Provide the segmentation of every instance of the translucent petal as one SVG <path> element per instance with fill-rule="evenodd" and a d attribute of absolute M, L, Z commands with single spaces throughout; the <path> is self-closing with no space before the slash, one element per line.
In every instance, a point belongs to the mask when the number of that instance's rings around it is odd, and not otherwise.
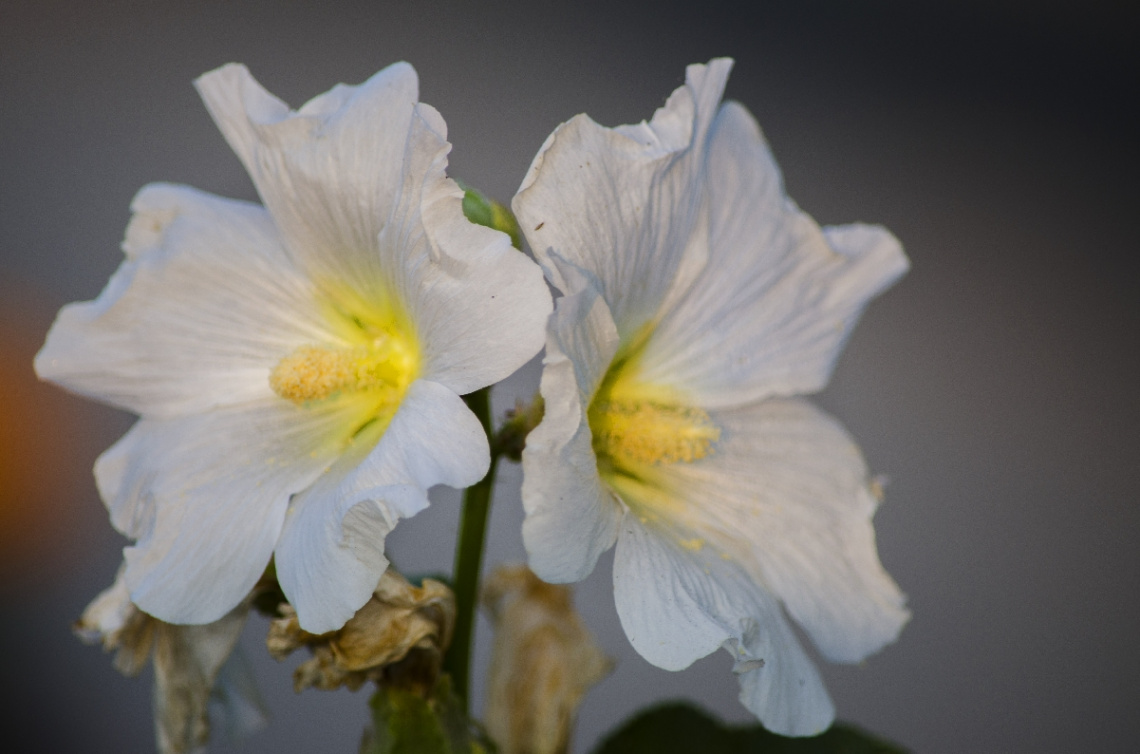
<path fill-rule="evenodd" d="M 659 469 L 654 484 L 679 503 L 661 516 L 668 521 L 668 536 L 738 565 L 757 584 L 769 590 L 808 633 L 825 657 L 832 661 L 857 662 L 895 639 L 909 616 L 902 593 L 879 562 L 871 519 L 877 504 L 869 488 L 866 467 L 856 446 L 836 422 L 804 401 L 770 400 L 743 408 L 714 412 L 712 418 L 722 430 L 715 454 L 692 464 L 679 463 Z M 663 510 L 655 501 L 627 501 L 636 513 L 643 505 L 652 510 Z"/>
<path fill-rule="evenodd" d="M 732 637 L 732 628 L 717 617 L 717 606 L 728 601 L 721 584 L 701 572 L 699 566 L 685 562 L 685 558 L 656 533 L 646 529 L 633 514 L 623 520 L 613 570 L 615 601 L 624 630 L 634 648 L 651 663 L 668 670 L 680 670 L 712 652 Z"/>
<path fill-rule="evenodd" d="M 428 490 L 437 483 L 462 488 L 481 480 L 490 464 L 486 437 L 477 419 L 455 393 L 436 383 L 421 379 L 413 384 L 392 421 L 374 448 L 365 443 L 351 449 L 311 487 L 292 501 L 276 553 L 277 575 L 284 591 L 296 610 L 302 629 L 317 634 L 338 629 L 368 600 L 388 564 L 383 541 L 400 519 L 409 517 L 428 506 Z"/>
<path fill-rule="evenodd" d="M 143 419 L 96 463 L 96 479 L 115 526 L 138 543 L 125 549 L 126 579 L 133 601 L 146 612 L 168 623 L 208 623 L 218 619 L 245 597 L 267 565 L 279 535 L 290 495 L 307 488 L 334 459 L 338 445 L 327 442 L 331 430 L 339 429 L 343 418 L 332 412 L 306 412 L 274 397 L 263 403 L 166 420 Z"/>
<path fill-rule="evenodd" d="M 704 166 L 704 142 L 732 63 L 723 59 L 687 68 L 686 86 L 679 88 L 648 124 L 606 129 L 582 114 L 561 125 L 548 139 L 536 157 L 513 202 L 521 227 L 550 281 L 566 294 L 575 291 L 558 262 L 559 258 L 595 274 L 623 341 L 653 318 L 682 273 L 703 264 L 704 241 L 692 231 L 701 222 L 699 188 Z M 695 237 L 699 245 L 688 248 Z"/>
<path fill-rule="evenodd" d="M 522 497 L 527 516 L 522 529 L 531 568 L 542 578 L 555 583 L 581 580 L 592 571 L 598 557 L 615 543 L 621 508 L 599 478 L 585 409 L 618 348 L 618 334 L 604 301 L 594 288 L 585 286 L 577 293 L 562 297 L 549 324 L 541 392 L 546 406 L 542 423 L 528 435 L 523 455 Z"/>
<path fill-rule="evenodd" d="M 418 94 L 418 81 L 413 67 L 399 62 L 379 72 L 358 87 L 340 85 L 294 111 L 259 85 L 243 65 L 229 64 L 200 77 L 195 83 L 212 117 L 249 172 L 295 263 L 316 281 L 350 287 L 361 295 L 370 295 L 382 274 L 378 238 L 403 184 L 405 148 Z"/>
<path fill-rule="evenodd" d="M 817 669 L 805 653 L 774 600 L 761 590 L 749 590 L 746 585 L 738 581 L 731 604 L 737 605 L 736 615 L 741 616 L 740 605 L 750 605 L 747 614 L 737 618 L 743 628 L 739 638 L 730 639 L 723 647 L 735 658 L 734 672 L 739 676 L 741 703 L 758 717 L 768 730 L 786 736 L 811 736 L 824 732 L 834 720 L 835 710 Z"/>
<path fill-rule="evenodd" d="M 405 158 L 404 181 L 397 204 L 379 238 L 389 290 L 398 292 L 411 315 L 423 350 L 423 376 L 464 394 L 506 378 L 542 348 L 545 324 L 553 306 L 539 266 L 512 247 L 508 235 L 467 221 L 462 210 L 463 191 L 444 174 L 448 150 L 442 119 L 433 108 L 420 104 L 412 121 Z"/>
<path fill-rule="evenodd" d="M 712 126 L 707 170 L 708 218 L 708 263 L 678 301 L 665 312 L 640 356 L 642 380 L 673 385 L 709 408 L 753 402 L 769 396 L 807 393 L 824 387 L 844 343 L 866 303 L 904 273 L 908 264 L 897 240 L 882 227 L 858 225 L 822 230 L 786 197 L 780 173 L 754 119 L 739 104 L 726 103 Z"/>
<path fill-rule="evenodd" d="M 622 625 L 633 646 L 651 663 L 670 670 L 681 669 L 721 646 L 733 656 L 741 687 L 740 701 L 770 730 L 785 735 L 813 735 L 829 727 L 835 712 L 816 669 L 800 647 L 774 600 L 731 563 L 719 559 L 710 551 L 691 551 L 681 547 L 653 523 L 642 523 L 633 511 L 623 521 L 614 562 L 615 601 Z"/>
<path fill-rule="evenodd" d="M 443 118 L 430 106 L 416 103 L 418 83 L 409 65 L 396 63 L 357 87 L 340 86 L 293 112 L 262 89 L 243 66 L 227 66 L 202 77 L 197 85 L 222 131 L 247 166 L 296 263 L 335 298 L 354 296 L 367 303 L 395 296 L 409 314 L 423 348 L 424 376 L 464 394 L 507 377 L 541 349 L 544 321 L 552 306 L 539 269 L 511 246 L 507 235 L 467 221 L 462 212 L 462 191 L 445 174 L 449 149 Z"/>
<path fill-rule="evenodd" d="M 307 340 L 328 338 L 313 297 L 313 286 L 289 263 L 267 213 L 258 206 L 220 198 L 186 187 L 156 184 L 142 188 L 132 205 L 134 213 L 123 244 L 127 257 L 97 300 L 64 306 L 35 362 L 37 373 L 74 391 L 150 417 L 171 417 L 271 396 L 267 379 L 270 370 L 280 357 Z"/>

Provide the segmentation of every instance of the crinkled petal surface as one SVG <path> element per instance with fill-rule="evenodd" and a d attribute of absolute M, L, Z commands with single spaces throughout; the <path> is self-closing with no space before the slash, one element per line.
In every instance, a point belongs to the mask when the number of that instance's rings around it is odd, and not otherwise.
<path fill-rule="evenodd" d="M 658 518 L 659 536 L 672 538 L 679 546 L 694 552 L 707 551 L 717 558 L 732 563 L 779 599 L 829 660 L 855 663 L 895 639 L 908 617 L 901 592 L 879 563 L 871 519 L 878 503 L 869 489 L 866 468 L 858 448 L 836 422 L 803 400 L 773 399 L 746 407 L 715 412 L 711 415 L 722 432 L 716 453 L 698 462 L 657 468 L 652 478 L 653 489 L 642 500 L 626 499 L 634 514 Z"/>
<path fill-rule="evenodd" d="M 741 685 L 741 701 L 770 730 L 785 735 L 814 735 L 829 727 L 835 712 L 817 671 L 803 651 L 771 597 L 729 563 L 712 558 L 710 553 L 695 555 L 671 542 L 671 534 L 630 514 L 623 520 L 614 561 L 615 602 L 624 629 L 634 647 L 653 664 L 672 670 L 681 669 L 720 646 L 732 653 Z"/>
<path fill-rule="evenodd" d="M 676 90 L 650 122 L 608 130 L 581 114 L 556 129 L 538 153 L 512 205 L 535 254 L 551 282 L 564 293 L 576 292 L 558 260 L 564 260 L 594 273 L 623 340 L 653 318 L 679 277 L 703 263 L 704 239 L 694 236 L 693 229 L 701 223 L 701 206 L 691 201 L 703 177 L 705 140 L 732 63 L 722 59 L 687 68 L 686 85 Z"/>
<path fill-rule="evenodd" d="M 527 515 L 522 529 L 531 569 L 545 580 L 556 583 L 578 581 L 591 573 L 598 557 L 615 543 L 621 512 L 620 505 L 599 478 L 585 411 L 618 347 L 618 334 L 603 298 L 591 285 L 583 285 L 578 292 L 560 298 L 549 324 L 541 390 L 545 406 L 544 420 L 528 435 L 523 455 L 523 500 Z"/>
<path fill-rule="evenodd" d="M 127 564 L 125 578 L 133 601 L 143 610 L 170 623 L 207 623 L 219 619 L 247 594 L 265 568 L 279 536 L 290 496 L 307 488 L 336 457 L 327 442 L 327 423 L 337 419 L 317 412 L 306 415 L 290 403 L 269 398 L 263 403 L 170 419 L 142 419 L 96 463 L 96 480 L 117 529 L 138 542 L 124 551 Z"/>
<path fill-rule="evenodd" d="M 293 500 L 275 558 L 278 578 L 287 597 L 296 610 L 301 627 L 314 635 L 337 629 L 368 600 L 388 564 L 383 552 L 383 540 L 401 518 L 409 517 L 428 506 L 427 490 L 436 483 L 466 488 L 484 477 L 490 462 L 487 439 L 477 419 L 451 390 L 426 379 L 413 383 L 401 407 L 374 448 L 364 444 L 345 454 L 317 483 Z"/>
<path fill-rule="evenodd" d="M 126 567 L 121 567 L 113 585 L 98 596 L 85 610 L 75 629 L 80 638 L 89 643 L 101 641 L 105 650 L 118 650 L 114 663 L 123 674 L 136 675 L 154 653 L 154 706 L 157 749 L 161 754 L 176 754 L 203 750 L 210 732 L 208 705 L 214 698 L 224 701 L 232 733 L 248 733 L 265 724 L 265 717 L 252 677 L 235 650 L 249 611 L 249 601 L 244 601 L 217 621 L 202 625 L 174 625 L 160 621 L 140 611 L 131 601 L 124 577 Z"/>
<path fill-rule="evenodd" d="M 349 285 L 365 295 L 383 274 L 377 239 L 404 182 L 404 158 L 410 124 L 418 97 L 418 81 L 414 69 L 404 62 L 387 67 L 359 86 L 340 85 L 314 99 L 295 112 L 260 85 L 243 65 L 230 64 L 204 75 L 194 83 L 222 133 L 245 166 L 282 235 L 291 258 L 313 279 L 325 284 Z"/>
<path fill-rule="evenodd" d="M 449 146 L 442 118 L 432 107 L 418 104 L 409 133 L 403 184 L 397 205 L 379 238 L 382 253 L 391 259 L 384 267 L 391 290 L 397 291 L 409 309 L 423 348 L 423 376 L 462 395 L 506 378 L 541 349 L 552 302 L 539 267 L 512 247 L 508 235 L 467 221 L 462 210 L 463 191 L 444 174 Z"/>
<path fill-rule="evenodd" d="M 725 103 L 713 125 L 709 141 L 707 193 L 709 210 L 708 263 L 676 303 L 665 312 L 640 356 L 641 375 L 647 381 L 672 385 L 708 408 L 748 403 L 770 396 L 803 394 L 821 389 L 829 378 L 836 358 L 865 304 L 905 272 L 908 264 L 897 240 L 882 227 L 855 225 L 823 231 L 785 196 L 781 174 L 754 120 L 741 105 Z"/>
<path fill-rule="evenodd" d="M 464 394 L 507 377 L 542 347 L 543 323 L 552 306 L 539 269 L 511 247 L 508 235 L 466 221 L 462 208 L 463 191 L 445 175 L 449 147 L 444 119 L 432 107 L 416 102 L 419 82 L 408 64 L 394 64 L 358 87 L 340 86 L 294 112 L 262 88 L 242 65 L 229 65 L 201 77 L 196 84 L 221 130 L 246 166 L 282 234 L 288 254 L 312 279 L 339 298 L 348 293 L 363 300 L 395 294 L 410 314 L 424 350 L 424 376 Z"/>
<path fill-rule="evenodd" d="M 103 591 L 87 605 L 81 617 L 72 629 L 83 642 L 90 644 L 102 642 L 106 651 L 120 647 L 119 634 L 137 612 L 130 600 L 129 591 L 123 578 L 125 565 L 121 565 L 111 586 Z"/>
<path fill-rule="evenodd" d="M 34 364 L 39 376 L 82 394 L 149 417 L 172 417 L 269 397 L 268 372 L 281 357 L 302 343 L 329 338 L 315 301 L 313 285 L 289 262 L 268 213 L 259 206 L 212 196 L 187 187 L 157 184 L 144 187 L 132 202 L 133 215 L 123 245 L 126 258 L 98 299 L 64 306 Z"/>

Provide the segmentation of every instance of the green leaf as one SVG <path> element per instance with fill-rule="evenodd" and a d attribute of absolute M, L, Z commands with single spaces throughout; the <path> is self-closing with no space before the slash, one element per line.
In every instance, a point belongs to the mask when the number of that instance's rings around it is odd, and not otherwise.
<path fill-rule="evenodd" d="M 493 754 L 495 748 L 466 717 L 463 706 L 453 692 L 448 675 L 441 675 L 428 699 L 409 688 L 387 685 L 378 687 L 370 701 L 373 723 L 372 729 L 366 734 L 360 750 L 361 754 Z"/>
<path fill-rule="evenodd" d="M 603 741 L 594 754 L 773 754 L 906 754 L 906 750 L 894 744 L 884 741 L 847 724 L 836 724 L 819 736 L 807 738 L 787 738 L 768 732 L 761 726 L 728 726 L 695 707 L 682 703 L 671 703 L 641 713 Z"/>
<path fill-rule="evenodd" d="M 509 208 L 487 197 L 475 189 L 460 184 L 465 192 L 463 203 L 463 211 L 469 221 L 504 232 L 510 237 L 513 246 L 521 251 L 522 245 L 521 231 L 516 219 Z"/>

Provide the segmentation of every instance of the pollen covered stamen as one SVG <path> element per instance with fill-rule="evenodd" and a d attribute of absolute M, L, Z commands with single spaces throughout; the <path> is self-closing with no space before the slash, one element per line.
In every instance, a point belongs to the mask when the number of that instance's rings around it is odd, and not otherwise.
<path fill-rule="evenodd" d="M 277 395 L 299 405 L 322 400 L 344 393 L 375 393 L 378 397 L 388 392 L 397 402 L 409 383 L 413 369 L 414 357 L 396 338 L 384 337 L 369 344 L 350 348 L 342 348 L 308 345 L 301 346 L 280 361 L 272 371 L 269 378 L 270 387 Z"/>
<path fill-rule="evenodd" d="M 623 399 L 596 401 L 590 408 L 590 421 L 595 452 L 600 456 L 607 456 L 620 466 L 628 463 L 656 465 L 695 461 L 713 453 L 715 444 L 720 438 L 720 430 L 703 409 L 688 406 L 648 401 Z"/>

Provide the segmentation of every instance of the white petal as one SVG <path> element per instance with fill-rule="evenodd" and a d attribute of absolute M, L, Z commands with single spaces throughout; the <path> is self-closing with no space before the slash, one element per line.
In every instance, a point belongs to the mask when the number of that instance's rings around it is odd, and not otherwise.
<path fill-rule="evenodd" d="M 219 198 L 185 187 L 157 184 L 142 188 L 132 204 L 134 214 L 123 243 L 127 258 L 97 300 L 64 306 L 34 364 L 39 375 L 75 391 L 151 417 L 171 417 L 270 396 L 268 373 L 281 356 L 312 337 L 324 337 L 311 286 L 291 265 L 266 212 L 255 205 Z"/>
<path fill-rule="evenodd" d="M 741 702 L 770 730 L 785 735 L 813 735 L 829 727 L 835 712 L 816 669 L 798 644 L 774 600 L 729 562 L 719 560 L 711 552 L 685 551 L 654 523 L 641 524 L 633 511 L 624 519 L 614 562 L 615 601 L 622 625 L 633 646 L 652 664 L 678 671 L 721 646 L 733 656 L 741 685 Z"/>
<path fill-rule="evenodd" d="M 477 419 L 454 392 L 436 383 L 420 379 L 411 386 L 398 412 L 371 453 L 365 447 L 345 454 L 313 487 L 294 499 L 275 555 L 278 579 L 305 630 L 317 634 L 338 629 L 368 600 L 389 562 L 384 555 L 384 539 L 401 518 L 409 517 L 428 506 L 427 491 L 437 483 L 459 488 L 472 485 L 484 476 L 490 463 L 486 436 Z"/>
<path fill-rule="evenodd" d="M 280 229 L 290 254 L 301 268 L 317 280 L 352 286 L 359 293 L 367 295 L 380 275 L 377 239 L 402 184 L 405 147 L 413 112 L 418 96 L 418 82 L 414 69 L 404 62 L 384 69 L 356 88 L 342 85 L 308 103 L 295 113 L 259 85 L 244 66 L 231 64 L 203 75 L 195 83 L 212 117 L 249 172 L 265 204 Z"/>
<path fill-rule="evenodd" d="M 345 287 L 365 301 L 396 294 L 410 313 L 424 351 L 424 376 L 464 394 L 507 377 L 541 349 L 543 323 L 552 305 L 536 265 L 511 248 L 507 235 L 469 222 L 462 213 L 462 191 L 444 175 L 449 148 L 444 121 L 431 107 L 416 103 L 418 85 L 414 70 L 405 63 L 386 68 L 360 87 L 339 86 L 293 113 L 259 86 L 243 66 L 229 65 L 202 77 L 197 83 L 208 108 L 253 177 L 296 262 L 334 295 L 343 297 Z"/>
<path fill-rule="evenodd" d="M 96 480 L 117 529 L 139 542 L 125 549 L 126 579 L 133 601 L 143 610 L 166 622 L 200 624 L 217 620 L 242 600 L 264 570 L 279 535 L 290 495 L 308 487 L 331 462 L 338 446 L 328 441 L 330 426 L 340 428 L 341 418 L 329 412 L 305 411 L 274 397 L 267 403 L 167 420 L 143 419 L 96 464 Z"/>
<path fill-rule="evenodd" d="M 820 390 L 826 383 L 840 350 L 866 303 L 904 273 L 908 264 L 897 240 L 882 227 L 852 226 L 821 231 L 814 221 L 786 198 L 779 170 L 755 122 L 741 105 L 726 103 L 712 127 L 707 172 L 709 204 L 709 260 L 687 294 L 664 316 L 642 353 L 641 366 L 645 380 L 670 384 L 694 396 L 706 407 L 737 405 L 776 395 L 790 395 Z"/>
<path fill-rule="evenodd" d="M 712 418 L 722 430 L 715 454 L 695 463 L 661 467 L 657 483 L 682 504 L 670 522 L 674 536 L 737 564 L 776 596 L 829 660 L 855 663 L 895 639 L 909 615 L 901 592 L 879 562 L 871 518 L 877 504 L 868 487 L 866 466 L 856 446 L 838 424 L 803 400 L 770 400 L 752 406 L 712 413 Z"/>
<path fill-rule="evenodd" d="M 536 157 L 513 202 L 521 227 L 550 281 L 565 293 L 575 292 L 556 259 L 564 259 L 595 274 L 623 339 L 630 337 L 656 314 L 682 270 L 699 269 L 705 252 L 702 239 L 692 233 L 700 221 L 699 183 L 703 168 L 705 136 L 715 114 L 732 62 L 723 59 L 688 67 L 686 85 L 675 92 L 649 123 L 606 130 L 582 114 L 557 128 Z M 696 248 L 686 248 L 695 237 L 700 242 Z"/>
<path fill-rule="evenodd" d="M 146 422 L 140 421 L 135 423 L 127 433 L 97 458 L 94 467 L 95 481 L 101 497 L 109 510 L 111 522 L 115 529 L 132 539 L 147 537 L 154 528 L 155 510 L 155 497 L 147 488 L 155 473 L 144 461 L 155 436 L 161 437 L 163 427 L 169 427 L 171 423 L 158 421 Z"/>
<path fill-rule="evenodd" d="M 688 563 L 655 533 L 648 531 L 631 513 L 623 522 L 615 556 L 613 574 L 616 605 L 624 630 L 635 649 L 651 663 L 668 670 L 680 670 L 715 650 L 732 637 L 731 627 L 716 618 L 716 607 L 729 601 L 718 580 L 707 576 Z"/>
<path fill-rule="evenodd" d="M 599 478 L 585 409 L 618 348 L 618 334 L 603 299 L 591 286 L 583 286 L 579 292 L 560 298 L 549 324 L 541 392 L 546 405 L 542 423 L 528 435 L 523 455 L 522 499 L 526 513 L 523 536 L 531 568 L 545 581 L 570 582 L 584 578 L 592 571 L 599 555 L 614 544 L 622 511 Z"/>
<path fill-rule="evenodd" d="M 120 566 L 112 585 L 98 595 L 85 609 L 80 619 L 75 625 L 73 629 L 85 643 L 91 644 L 97 641 L 113 643 L 107 648 L 112 648 L 117 640 L 114 636 L 122 630 L 136 610 L 130 600 L 129 590 L 123 578 L 124 567 Z"/>
<path fill-rule="evenodd" d="M 774 601 L 761 590 L 748 591 L 740 582 L 734 600 L 736 605 L 750 604 L 746 616 L 739 618 L 744 629 L 740 638 L 734 638 L 723 646 L 734 658 L 741 688 L 739 699 L 744 706 L 756 715 L 768 730 L 786 736 L 811 736 L 824 732 L 834 721 L 835 709 L 815 666 L 805 653 Z"/>
<path fill-rule="evenodd" d="M 423 377 L 442 384 L 463 395 L 507 377 L 537 353 L 542 347 L 545 323 L 553 305 L 539 267 L 512 246 L 508 235 L 467 221 L 462 210 L 463 191 L 444 174 L 448 145 L 442 119 L 433 108 L 420 104 L 412 121 L 404 163 L 404 181 L 397 204 L 379 238 L 388 288 L 397 292 L 408 307 L 423 349 Z"/>

